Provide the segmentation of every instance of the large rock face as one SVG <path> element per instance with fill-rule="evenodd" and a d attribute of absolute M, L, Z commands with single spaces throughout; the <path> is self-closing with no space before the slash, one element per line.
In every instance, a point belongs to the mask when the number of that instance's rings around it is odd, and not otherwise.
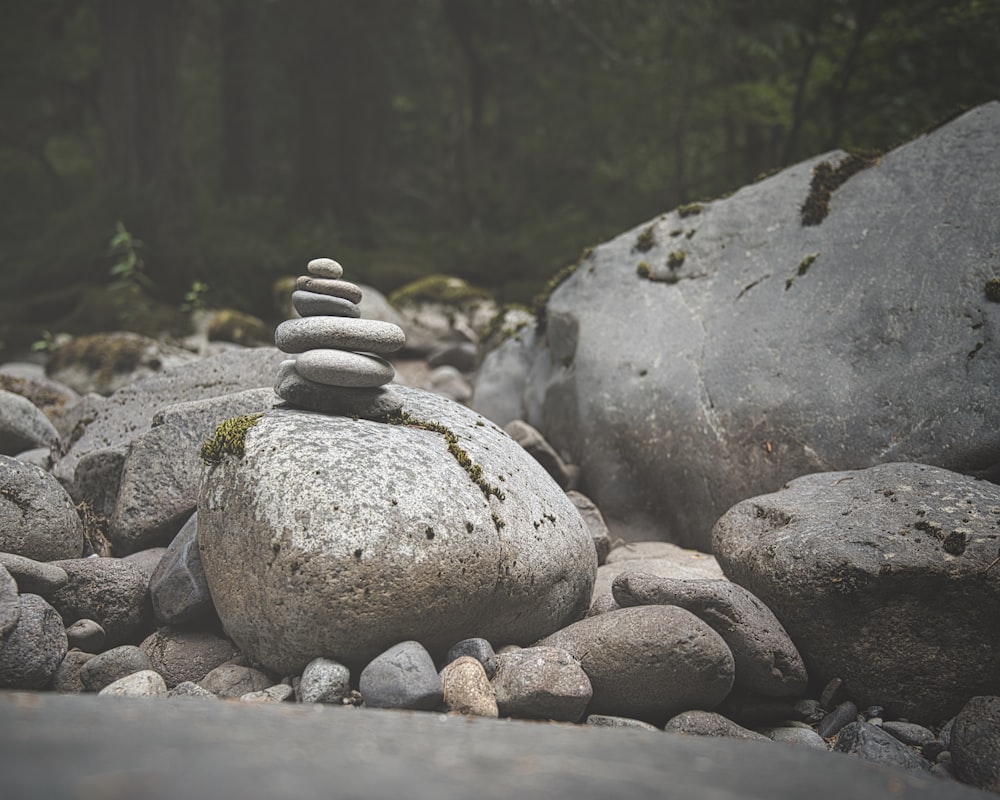
<path fill-rule="evenodd" d="M 847 156 L 837 151 L 791 167 L 724 199 L 666 214 L 597 248 L 549 298 L 544 338 L 534 352 L 533 380 L 547 381 L 542 411 L 521 415 L 582 468 L 583 491 L 599 505 L 614 533 L 629 538 L 663 538 L 706 549 L 715 519 L 737 501 L 776 489 L 795 476 L 816 471 L 857 468 L 890 461 L 918 461 L 972 473 L 1000 463 L 999 305 L 983 289 L 1000 271 L 1000 161 L 996 157 L 1000 102 L 985 105 L 886 155 L 836 188 L 829 199 L 829 214 L 817 225 L 803 225 L 801 210 L 809 198 L 813 168 L 825 161 L 837 167 Z M 476 406 L 505 407 L 492 399 L 478 396 Z"/>
<path fill-rule="evenodd" d="M 247 655 L 281 674 L 291 674 L 316 657 L 329 657 L 356 668 L 400 640 L 415 639 L 436 654 L 465 638 L 480 636 L 495 642 L 528 644 L 578 618 L 587 610 L 596 573 L 596 551 L 588 529 L 573 504 L 542 468 L 500 429 L 465 408 L 433 394 L 394 386 L 403 398 L 409 424 L 398 425 L 294 410 L 269 410 L 246 432 L 244 457 L 227 456 L 204 471 L 198 508 L 198 535 L 206 574 L 217 611 L 228 633 Z"/>
<path fill-rule="evenodd" d="M 970 697 L 995 691 L 1000 670 L 1000 486 L 933 467 L 916 464 L 884 464 L 864 470 L 816 474 L 794 480 L 779 492 L 746 500 L 726 512 L 714 529 L 715 555 L 729 579 L 750 590 L 770 608 L 792 638 L 818 687 L 839 676 L 857 706 L 882 705 L 890 717 L 937 724 L 958 712 Z"/>

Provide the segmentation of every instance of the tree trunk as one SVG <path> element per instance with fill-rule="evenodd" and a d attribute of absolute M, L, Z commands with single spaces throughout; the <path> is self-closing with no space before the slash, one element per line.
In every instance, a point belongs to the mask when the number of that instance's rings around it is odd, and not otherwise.
<path fill-rule="evenodd" d="M 106 168 L 118 214 L 132 233 L 146 243 L 145 258 L 148 273 L 158 292 L 171 302 L 179 300 L 199 272 L 201 263 L 191 170 L 185 147 L 179 71 L 180 50 L 190 16 L 189 0 L 102 0 L 100 7 L 101 53 L 100 107 L 106 148 Z"/>

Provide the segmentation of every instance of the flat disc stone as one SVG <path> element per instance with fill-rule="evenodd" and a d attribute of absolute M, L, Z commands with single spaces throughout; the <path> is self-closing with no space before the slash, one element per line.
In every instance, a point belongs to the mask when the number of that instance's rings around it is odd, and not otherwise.
<path fill-rule="evenodd" d="M 390 387 L 358 388 L 324 386 L 301 376 L 294 369 L 294 362 L 285 361 L 279 371 L 275 393 L 289 404 L 304 409 L 323 413 L 381 421 L 391 414 L 399 412 L 403 406 L 402 397 Z"/>
<path fill-rule="evenodd" d="M 310 274 L 321 278 L 338 279 L 342 277 L 343 273 L 343 267 L 337 262 L 328 258 L 319 258 L 311 261 L 307 264 L 307 269 Z"/>
<path fill-rule="evenodd" d="M 308 350 L 298 356 L 295 363 L 296 371 L 303 377 L 323 385 L 343 387 L 377 387 L 390 382 L 396 374 L 393 365 L 378 356 L 341 350 L 325 349 Z"/>
<path fill-rule="evenodd" d="M 312 316 L 284 321 L 278 325 L 275 334 L 275 345 L 284 353 L 300 353 L 310 350 L 326 348 L 361 351 L 383 354 L 391 353 L 401 348 L 405 342 L 405 334 L 399 326 L 382 321 L 331 316 Z"/>
<path fill-rule="evenodd" d="M 297 313 L 303 317 L 316 316 L 334 316 L 356 318 L 360 318 L 360 309 L 357 304 L 343 298 L 334 296 L 301 290 L 292 292 L 292 304 Z"/>
<path fill-rule="evenodd" d="M 362 298 L 362 290 L 356 284 L 346 281 L 307 276 L 299 276 L 296 280 L 295 289 L 304 290 L 343 298 L 358 304 Z"/>

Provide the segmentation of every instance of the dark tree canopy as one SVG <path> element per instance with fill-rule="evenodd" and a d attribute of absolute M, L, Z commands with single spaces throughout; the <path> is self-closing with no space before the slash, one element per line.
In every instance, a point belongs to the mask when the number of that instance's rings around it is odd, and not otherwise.
<path fill-rule="evenodd" d="M 1000 0 L 420 0 L 35 0 L 6 4 L 0 44 L 4 113 L 0 115 L 0 177 L 4 206 L 0 221 L 0 297 L 7 326 L 57 319 L 77 303 L 86 286 L 106 286 L 115 257 L 106 249 L 119 221 L 134 239 L 153 294 L 176 307 L 196 280 L 210 285 L 209 301 L 271 316 L 271 284 L 319 254 L 343 260 L 352 278 L 387 291 L 431 271 L 459 275 L 509 301 L 525 301 L 582 248 L 680 204 L 733 190 L 763 173 L 830 149 L 887 149 L 973 105 L 995 98 L 1000 81 Z"/>

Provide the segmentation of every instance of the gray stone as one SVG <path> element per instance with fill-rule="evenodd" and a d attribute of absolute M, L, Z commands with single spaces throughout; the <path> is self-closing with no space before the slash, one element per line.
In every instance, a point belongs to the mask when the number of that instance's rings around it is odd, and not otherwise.
<path fill-rule="evenodd" d="M 917 747 L 922 747 L 926 744 L 935 740 L 936 736 L 932 731 L 925 727 L 914 723 L 886 720 L 880 725 L 883 729 L 907 745 Z"/>
<path fill-rule="evenodd" d="M 18 584 L 0 561 L 0 644 L 14 628 L 17 624 L 20 616 L 20 602 Z"/>
<path fill-rule="evenodd" d="M 578 660 L 563 648 L 550 646 L 534 646 L 499 655 L 497 673 L 491 680 L 500 716 L 573 722 L 581 720 L 593 695 L 593 688 L 587 674 Z"/>
<path fill-rule="evenodd" d="M 426 357 L 446 343 L 457 342 L 475 342 L 498 313 L 498 305 L 485 292 L 472 286 L 460 278 L 448 275 L 424 276 L 392 293 L 392 301 L 403 320 L 402 325 L 407 334 L 407 351 Z M 362 313 L 368 315 L 367 306 Z"/>
<path fill-rule="evenodd" d="M 182 701 L 156 703 L 124 697 L 113 703 L 99 697 L 0 692 L 0 736 L 5 792 L 9 797 L 71 798 L 95 786 L 96 796 L 120 795 L 161 800 L 168 798 L 330 797 L 332 775 L 338 796 L 375 800 L 404 796 L 409 800 L 455 800 L 492 794 L 510 797 L 598 800 L 623 796 L 623 785 L 632 800 L 672 797 L 724 800 L 799 800 L 807 786 L 810 800 L 897 796 L 911 800 L 985 800 L 982 792 L 955 782 L 929 781 L 925 776 L 817 752 L 735 740 L 674 736 L 564 725 L 323 706 L 215 704 L 202 715 Z M 164 753 L 173 753 L 183 768 L 164 769 Z"/>
<path fill-rule="evenodd" d="M 275 344 L 284 353 L 299 353 L 318 348 L 331 348 L 347 350 L 358 350 L 383 355 L 392 353 L 400 349 L 405 342 L 405 335 L 402 329 L 390 323 L 372 320 L 325 316 L 315 316 L 282 321 L 277 327 L 275 333 Z"/>
<path fill-rule="evenodd" d="M 470 342 L 446 343 L 427 356 L 427 363 L 429 367 L 434 368 L 441 366 L 450 366 L 462 373 L 470 373 L 475 369 L 477 360 L 477 347 Z"/>
<path fill-rule="evenodd" d="M 622 558 L 615 555 L 637 545 L 627 545 L 611 550 L 605 564 L 598 568 L 593 594 L 594 604 L 606 597 L 612 597 L 613 582 L 621 575 L 627 572 L 639 572 L 648 573 L 662 577 L 687 580 L 702 579 L 719 579 L 724 577 L 722 570 L 713 556 L 697 551 L 683 548 L 666 542 L 656 543 L 656 548 L 639 548 L 639 552 L 644 554 L 648 551 L 655 553 L 655 557 Z"/>
<path fill-rule="evenodd" d="M 500 715 L 495 693 L 482 663 L 472 656 L 461 656 L 447 664 L 439 673 L 443 690 L 442 707 L 448 712 L 462 714 L 467 716 L 496 717 Z"/>
<path fill-rule="evenodd" d="M 41 597 L 31 594 L 20 594 L 20 614 L 17 624 L 0 645 L 0 689 L 40 689 L 47 685 L 67 653 L 67 638 L 59 614 Z"/>
<path fill-rule="evenodd" d="M 696 708 L 710 710 L 719 704 L 732 689 L 735 669 L 733 658 L 723 639 L 707 625 L 689 612 L 673 606 L 642 606 L 621 609 L 581 620 L 540 641 L 540 645 L 562 647 L 579 660 L 592 683 L 594 694 L 588 712 L 635 718 L 660 725 L 679 712 Z"/>
<path fill-rule="evenodd" d="M 52 452 L 51 448 L 35 448 L 20 452 L 13 456 L 18 460 L 33 465 L 45 471 L 49 471 L 53 465 Z"/>
<path fill-rule="evenodd" d="M 93 557 L 54 562 L 68 573 L 69 582 L 52 595 L 51 602 L 68 625 L 80 619 L 93 619 L 105 629 L 107 647 L 115 647 L 143 636 L 153 618 L 146 577 L 138 567 L 114 558 Z"/>
<path fill-rule="evenodd" d="M 736 684 L 747 690 L 767 696 L 784 697 L 798 697 L 805 693 L 808 682 L 805 666 L 791 639 L 774 615 L 759 599 L 742 587 L 727 580 L 685 580 L 666 578 L 639 572 L 626 572 L 617 578 L 613 585 L 613 594 L 617 603 L 623 607 L 640 605 L 674 605 L 690 611 L 709 625 L 724 639 L 734 657 L 736 668 Z"/>
<path fill-rule="evenodd" d="M 645 730 L 659 732 L 659 728 L 649 723 L 629 718 L 600 714 L 592 714 L 587 716 L 585 723 L 590 726 L 610 728 Z"/>
<path fill-rule="evenodd" d="M 153 670 L 142 670 L 122 677 L 101 689 L 98 694 L 102 696 L 127 697 L 137 698 L 144 697 L 167 697 L 168 691 L 162 677 Z"/>
<path fill-rule="evenodd" d="M 588 617 L 595 616 L 615 610 L 619 610 L 621 608 L 615 600 L 611 593 L 604 593 L 594 599 L 587 614 Z"/>
<path fill-rule="evenodd" d="M 323 385 L 369 388 L 381 386 L 391 381 L 395 374 L 394 366 L 384 359 L 370 354 L 331 349 L 317 349 L 304 352 L 298 355 L 295 361 L 295 369 L 304 378 Z"/>
<path fill-rule="evenodd" d="M 153 574 L 162 559 L 166 553 L 167 547 L 152 547 L 132 553 L 122 557 L 123 562 L 134 564 L 146 575 L 148 580 L 151 580 Z"/>
<path fill-rule="evenodd" d="M 80 399 L 80 395 L 69 387 L 45 376 L 44 368 L 40 365 L 12 362 L 0 366 L 0 389 L 20 395 L 28 400 L 41 411 L 51 421 L 61 437 L 65 437 L 68 431 L 64 432 L 60 425 L 67 413 Z M 45 445 L 44 450 L 50 449 Z"/>
<path fill-rule="evenodd" d="M 818 726 L 817 731 L 822 738 L 828 738 L 834 736 L 847 725 L 855 721 L 858 716 L 858 709 L 855 703 L 849 700 L 842 702 L 823 717 Z"/>
<path fill-rule="evenodd" d="M 198 533 L 204 567 L 219 617 L 243 653 L 280 674 L 295 674 L 316 656 L 332 657 L 355 670 L 395 642 L 414 638 L 439 657 L 455 642 L 471 636 L 526 645 L 583 615 L 589 600 L 597 562 L 592 541 L 578 512 L 543 469 L 507 436 L 473 412 L 430 393 L 398 387 L 408 415 L 394 425 L 283 409 L 267 413 L 246 433 L 243 459 L 227 459 L 205 471 L 198 513 Z"/>
<path fill-rule="evenodd" d="M 507 311 L 500 326 L 499 340 L 485 353 L 475 375 L 474 384 L 474 395 L 470 406 L 501 427 L 514 420 L 523 418 L 536 420 L 540 418 L 540 399 L 532 397 L 540 388 L 529 379 L 535 359 L 541 360 L 541 354 L 537 352 L 537 341 L 534 316 L 520 311 Z"/>
<path fill-rule="evenodd" d="M 350 670 L 345 666 L 333 660 L 321 657 L 312 660 L 304 668 L 299 685 L 299 694 L 302 703 L 311 703 L 341 704 L 351 691 L 350 682 Z"/>
<path fill-rule="evenodd" d="M 82 493 L 75 476 L 77 465 L 84 456 L 102 450 L 120 450 L 123 454 L 131 441 L 149 430 L 158 412 L 167 407 L 194 400 L 231 394 L 254 388 L 273 387 L 275 371 L 284 357 L 276 348 L 237 348 L 176 367 L 126 385 L 107 398 L 90 395 L 82 399 L 75 419 L 71 420 L 76 431 L 69 450 L 55 465 L 53 473 L 65 485 L 76 500 L 90 500 L 91 495 Z M 117 496 L 116 486 L 111 496 Z"/>
<path fill-rule="evenodd" d="M 853 722 L 845 727 L 838 733 L 834 748 L 838 752 L 848 753 L 876 763 L 922 772 L 929 772 L 931 765 L 920 756 L 897 739 L 880 728 L 865 722 Z"/>
<path fill-rule="evenodd" d="M 77 462 L 71 481 L 63 481 L 81 502 L 85 502 L 92 512 L 99 517 L 110 518 L 114 512 L 126 457 L 128 453 L 128 447 L 124 445 L 91 451 L 82 455 Z M 60 461 L 56 463 L 54 471 L 58 474 Z"/>
<path fill-rule="evenodd" d="M 397 708 L 417 710 L 434 710 L 440 706 L 443 698 L 443 686 L 430 654 L 418 641 L 404 641 L 393 646 L 373 659 L 360 673 L 359 688 L 366 706 L 378 708 Z"/>
<path fill-rule="evenodd" d="M 568 490 L 567 495 L 576 507 L 591 533 L 597 554 L 599 566 L 605 564 L 611 549 L 611 539 L 609 531 L 603 516 L 595 504 L 586 496 L 575 490 Z"/>
<path fill-rule="evenodd" d="M 317 277 L 307 275 L 298 277 L 295 283 L 296 290 L 301 290 L 343 298 L 356 304 L 360 303 L 363 295 L 361 288 L 355 284 L 347 281 Z"/>
<path fill-rule="evenodd" d="M 758 731 L 773 741 L 797 747 L 803 747 L 826 751 L 829 749 L 824 739 L 812 728 L 800 727 L 776 726 L 778 727 L 762 727 Z"/>
<path fill-rule="evenodd" d="M 1000 572 L 990 568 L 998 556 L 1000 486 L 920 464 L 888 464 L 857 471 L 815 474 L 792 481 L 781 492 L 741 502 L 720 519 L 714 533 L 716 556 L 729 578 L 750 590 L 771 609 L 795 643 L 819 686 L 836 677 L 843 678 L 858 706 L 883 705 L 887 716 L 930 725 L 954 715 L 971 696 L 995 690 L 1000 664 L 1000 627 L 995 624 L 995 610 L 1000 599 Z"/>
<path fill-rule="evenodd" d="M 664 726 L 664 731 L 670 733 L 701 736 L 725 737 L 749 740 L 764 741 L 769 740 L 767 736 L 748 729 L 715 712 L 695 710 L 683 712 L 669 719 Z"/>
<path fill-rule="evenodd" d="M 285 361 L 279 371 L 274 392 L 289 404 L 309 411 L 378 420 L 399 412 L 402 408 L 403 401 L 395 386 L 385 386 L 374 388 L 337 387 L 327 386 L 308 380 L 294 370 L 294 361 Z"/>
<path fill-rule="evenodd" d="M 167 627 L 159 629 L 143 640 L 139 647 L 147 656 L 153 669 L 162 675 L 168 687 L 172 688 L 184 682 L 199 682 L 213 670 L 223 665 L 238 655 L 239 651 L 230 640 L 208 631 L 185 631 Z"/>
<path fill-rule="evenodd" d="M 128 675 L 153 668 L 149 659 L 139 647 L 132 645 L 122 645 L 105 651 L 96 655 L 85 663 L 80 670 L 80 678 L 85 688 L 89 691 L 98 692 L 107 686 Z"/>
<path fill-rule="evenodd" d="M 522 420 L 513 420 L 504 427 L 505 431 L 533 457 L 538 461 L 561 487 L 565 489 L 572 488 L 570 484 L 571 473 L 566 463 L 537 429 Z"/>
<path fill-rule="evenodd" d="M 294 310 L 303 317 L 314 316 L 339 316 L 357 318 L 361 316 L 360 307 L 355 303 L 343 298 L 308 291 L 299 290 L 292 292 L 291 299 Z"/>
<path fill-rule="evenodd" d="M 204 618 L 214 614 L 214 607 L 202 564 L 197 535 L 197 512 L 191 516 L 171 543 L 150 578 L 149 585 L 153 609 L 157 620 L 166 625 L 177 625 Z"/>
<path fill-rule="evenodd" d="M 799 475 L 898 461 L 918 461 L 964 472 L 985 470 L 1000 461 L 1000 385 L 996 380 L 999 306 L 987 300 L 983 287 L 997 272 L 990 257 L 956 258 L 961 253 L 990 254 L 1000 236 L 1000 214 L 984 199 L 1000 194 L 1000 173 L 994 168 L 1000 103 L 991 101 L 887 154 L 840 186 L 831 197 L 829 216 L 819 225 L 803 226 L 800 211 L 810 192 L 813 168 L 825 160 L 837 166 L 848 156 L 838 151 L 813 158 L 701 207 L 697 215 L 671 211 L 597 247 L 551 295 L 545 308 L 544 338 L 537 357 L 550 365 L 536 379 L 546 395 L 541 417 L 520 414 L 582 468 L 582 485 L 603 512 L 613 533 L 622 529 L 709 550 L 711 526 L 729 507 L 746 498 L 773 491 Z M 681 268 L 671 269 L 680 250 L 686 255 Z M 636 249 L 640 238 L 653 244 L 647 252 Z M 652 280 L 641 277 L 644 261 Z"/>
<path fill-rule="evenodd" d="M 74 648 L 90 653 L 99 653 L 103 647 L 106 639 L 105 631 L 97 622 L 88 619 L 80 619 L 65 628 L 69 647 Z"/>
<path fill-rule="evenodd" d="M 988 791 L 1000 792 L 1000 697 L 994 695 L 972 697 L 957 715 L 953 724 L 950 739 L 950 745 L 955 773 L 959 780 Z"/>
<path fill-rule="evenodd" d="M 53 564 L 36 560 L 11 553 L 0 552 L 0 563 L 15 580 L 19 592 L 37 594 L 44 597 L 48 597 L 56 590 L 68 582 L 68 575 L 64 570 Z"/>
<path fill-rule="evenodd" d="M 263 689 L 246 693 L 239 698 L 240 702 L 255 703 L 278 703 L 288 701 L 294 699 L 294 689 L 289 685 L 281 683 Z"/>
<path fill-rule="evenodd" d="M 263 672 L 254 668 L 232 664 L 223 664 L 208 672 L 198 683 L 203 688 L 220 698 L 238 698 L 248 693 L 262 690 L 274 685 L 274 681 Z"/>
<path fill-rule="evenodd" d="M 334 279 L 338 279 L 342 277 L 343 273 L 343 268 L 337 261 L 327 258 L 318 258 L 310 261 L 307 265 L 307 271 L 312 275 L 323 278 Z"/>
<path fill-rule="evenodd" d="M 93 653 L 70 649 L 66 654 L 53 674 L 48 687 L 53 691 L 60 693 L 72 693 L 77 694 L 86 691 L 81 678 L 81 672 L 84 665 L 95 656 Z"/>
<path fill-rule="evenodd" d="M 28 399 L 20 395 L 0 389 L 0 454 L 11 456 L 33 448 L 57 446 L 59 440 L 59 434 L 53 425 L 41 410 Z"/>
<path fill-rule="evenodd" d="M 200 455 L 202 444 L 214 434 L 218 425 L 229 418 L 265 411 L 277 405 L 280 399 L 271 390 L 260 388 L 166 406 L 155 414 L 148 431 L 138 436 L 129 444 L 121 473 L 113 511 L 110 517 L 108 536 L 116 555 L 125 555 L 153 546 L 169 544 L 196 507 L 199 479 L 203 465 Z"/>
<path fill-rule="evenodd" d="M 42 469 L 6 456 L 0 456 L 0 551 L 10 553 L 45 562 L 63 558 L 79 557 L 83 551 L 83 526 L 69 496 L 56 479 Z"/>
<path fill-rule="evenodd" d="M 444 365 L 435 368 L 428 374 L 427 389 L 457 402 L 465 404 L 471 399 L 473 392 L 471 384 L 455 367 Z"/>
<path fill-rule="evenodd" d="M 174 697 L 218 700 L 219 698 L 211 692 L 203 688 L 196 683 L 189 681 L 184 681 L 168 691 L 168 696 L 172 698 Z"/>
<path fill-rule="evenodd" d="M 445 659 L 446 664 L 463 656 L 470 656 L 478 660 L 483 667 L 487 677 L 490 681 L 494 676 L 498 665 L 497 656 L 491 644 L 485 639 L 477 637 L 462 640 L 455 644 L 449 649 Z"/>

